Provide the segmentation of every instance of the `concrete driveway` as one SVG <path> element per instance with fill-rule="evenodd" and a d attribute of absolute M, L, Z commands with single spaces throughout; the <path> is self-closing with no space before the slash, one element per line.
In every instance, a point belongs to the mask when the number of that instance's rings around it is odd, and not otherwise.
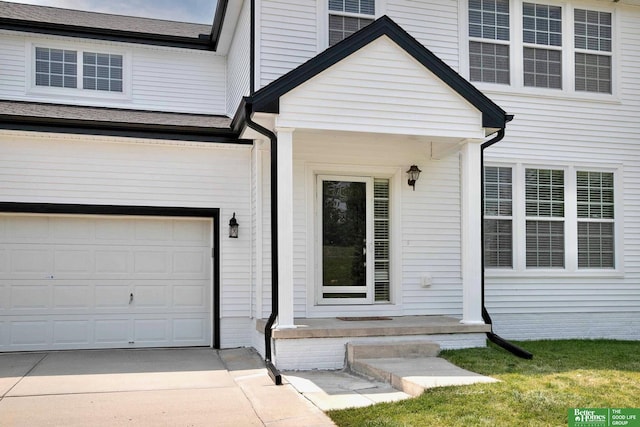
<path fill-rule="evenodd" d="M 334 426 L 326 415 L 297 392 L 291 385 L 275 386 L 268 377 L 262 359 L 253 350 L 245 349 L 216 351 L 209 349 L 152 349 L 148 350 L 99 350 L 0 354 L 0 426 L 151 426 L 275 426 Z"/>

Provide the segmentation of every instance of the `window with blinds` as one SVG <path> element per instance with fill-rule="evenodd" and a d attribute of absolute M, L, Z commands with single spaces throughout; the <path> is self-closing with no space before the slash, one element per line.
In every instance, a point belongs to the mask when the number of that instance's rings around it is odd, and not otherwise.
<path fill-rule="evenodd" d="M 604 93 L 612 93 L 612 13 L 580 9 L 575 9 L 574 14 L 575 46 L 575 91 L 582 91 Z"/>
<path fill-rule="evenodd" d="M 374 302 L 390 302 L 390 236 L 389 211 L 390 207 L 389 194 L 389 179 L 375 179 L 374 182 Z"/>
<path fill-rule="evenodd" d="M 614 178 L 613 173 L 605 172 L 577 171 L 576 176 L 577 191 L 578 241 L 578 268 L 615 268 L 614 247 Z"/>
<path fill-rule="evenodd" d="M 336 44 L 374 21 L 375 13 L 375 0 L 329 0 L 328 4 L 329 14 L 329 46 Z"/>
<path fill-rule="evenodd" d="M 491 83 L 510 84 L 510 58 L 509 51 L 510 27 L 509 0 L 469 0 L 468 18 L 469 22 L 469 48 L 470 80 Z"/>
<path fill-rule="evenodd" d="M 512 243 L 513 239 L 512 220 L 512 167 L 484 167 L 484 265 L 488 268 L 513 268 L 513 252 Z"/>
<path fill-rule="evenodd" d="M 526 268 L 561 268 L 565 267 L 564 196 L 564 170 L 540 169 L 525 169 L 525 198 L 526 222 Z"/>

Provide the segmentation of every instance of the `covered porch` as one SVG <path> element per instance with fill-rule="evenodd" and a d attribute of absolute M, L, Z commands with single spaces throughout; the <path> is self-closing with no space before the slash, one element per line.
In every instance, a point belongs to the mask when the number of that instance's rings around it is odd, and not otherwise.
<path fill-rule="evenodd" d="M 434 341 L 444 348 L 485 346 L 484 333 L 490 329 L 482 319 L 481 168 L 482 145 L 504 128 L 509 116 L 388 18 L 384 17 L 248 97 L 244 109 L 249 125 L 243 137 L 257 140 L 258 153 L 269 157 L 271 193 L 271 232 L 273 277 L 270 320 L 256 320 L 257 333 L 265 339 L 265 357 L 282 369 L 335 369 L 344 367 L 344 345 L 355 340 L 399 340 L 409 338 Z M 423 169 L 424 182 L 408 183 L 406 171 L 415 166 Z M 266 304 L 262 294 L 257 297 L 258 314 Z"/>

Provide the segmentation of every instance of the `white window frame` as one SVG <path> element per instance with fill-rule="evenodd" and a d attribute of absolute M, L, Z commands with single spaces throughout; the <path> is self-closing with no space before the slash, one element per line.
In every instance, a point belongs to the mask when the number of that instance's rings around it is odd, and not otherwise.
<path fill-rule="evenodd" d="M 600 102 L 619 103 L 620 99 L 619 91 L 621 79 L 619 42 L 620 38 L 620 14 L 614 5 L 589 3 L 588 5 L 581 3 L 569 1 L 549 0 L 510 0 L 510 85 L 489 83 L 477 81 L 471 82 L 483 92 L 492 93 L 515 93 L 534 97 L 579 99 Z M 524 86 L 524 77 L 523 50 L 525 46 L 523 39 L 523 15 L 522 6 L 523 2 L 561 6 L 562 13 L 562 89 L 554 89 Z M 611 66 L 612 90 L 610 94 L 575 90 L 575 53 L 585 53 L 582 49 L 576 51 L 574 35 L 574 9 L 583 9 L 611 13 L 612 17 L 612 52 L 605 52 L 612 57 Z M 469 38 L 468 0 L 459 0 L 459 32 L 460 72 L 468 81 L 470 77 L 469 64 L 469 41 L 477 41 L 481 39 Z M 546 48 L 544 46 L 526 44 L 530 47 Z M 592 50 L 592 54 L 600 54 Z"/>
<path fill-rule="evenodd" d="M 402 302 L 401 248 L 402 236 L 401 211 L 402 183 L 405 175 L 402 168 L 392 167 L 381 167 L 344 164 L 306 163 L 305 168 L 306 181 L 307 231 L 307 260 L 307 317 L 322 317 L 345 314 L 345 307 L 349 307 L 349 313 L 388 315 L 401 315 L 400 307 Z M 389 231 L 390 239 L 389 243 L 390 257 L 389 263 L 390 277 L 390 301 L 382 302 L 375 302 L 372 287 L 371 302 L 367 303 L 347 303 L 338 300 L 336 304 L 320 303 L 321 291 L 321 270 L 319 266 L 322 253 L 319 249 L 318 198 L 318 187 L 317 180 L 319 175 L 338 176 L 347 178 L 368 177 L 372 179 L 388 179 L 390 196 L 389 203 Z"/>
<path fill-rule="evenodd" d="M 487 277 L 622 277 L 624 273 L 624 232 L 623 186 L 622 181 L 623 173 L 622 166 L 584 163 L 569 164 L 560 162 L 530 163 L 523 161 L 507 162 L 487 161 L 484 166 L 503 167 L 512 167 L 512 190 L 513 204 L 512 208 L 513 242 L 513 268 L 485 268 Z M 564 170 L 565 203 L 564 216 L 563 220 L 565 225 L 565 268 L 526 268 L 526 222 L 527 218 L 525 208 L 525 169 L 545 169 Z M 614 181 L 614 268 L 578 268 L 578 246 L 577 225 L 580 220 L 577 215 L 577 188 L 576 171 L 603 172 L 613 173 Z"/>
<path fill-rule="evenodd" d="M 329 21 L 329 16 L 330 12 L 328 6 L 329 0 L 319 0 L 317 3 L 317 31 L 318 37 L 317 44 L 318 52 L 321 52 L 329 47 L 329 33 L 328 29 Z M 335 12 L 342 16 L 346 16 L 358 18 L 377 19 L 386 13 L 386 6 L 387 0 L 375 0 L 375 15 L 370 15 L 358 14 L 343 12 Z"/>
<path fill-rule="evenodd" d="M 129 51 L 110 46 L 106 48 L 98 45 L 88 45 L 76 43 L 61 43 L 60 41 L 38 40 L 26 43 L 25 91 L 26 95 L 66 100 L 83 99 L 95 99 L 109 101 L 118 101 L 129 100 L 131 96 L 131 55 Z M 76 72 L 77 88 L 42 86 L 36 85 L 36 48 L 45 48 L 75 51 L 77 56 Z M 84 52 L 91 53 L 122 55 L 122 92 L 103 91 L 83 88 L 83 76 Z"/>

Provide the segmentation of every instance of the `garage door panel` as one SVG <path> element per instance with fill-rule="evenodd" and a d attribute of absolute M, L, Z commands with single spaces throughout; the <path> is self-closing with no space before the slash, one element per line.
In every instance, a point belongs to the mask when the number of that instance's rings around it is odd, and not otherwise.
<path fill-rule="evenodd" d="M 5 234 L 8 242 L 35 243 L 48 242 L 50 239 L 50 221 L 49 217 L 39 216 L 13 216 L 7 218 L 5 224 L 6 230 Z"/>
<path fill-rule="evenodd" d="M 211 341 L 212 268 L 211 251 L 212 225 L 210 219 L 42 215 L 21 215 L 7 214 L 0 217 L 0 351 L 11 351 L 51 349 L 209 345 Z"/>
<path fill-rule="evenodd" d="M 42 320 L 17 320 L 9 322 L 10 347 L 17 347 L 20 349 L 29 349 L 29 347 L 35 347 L 40 348 L 49 344 L 49 339 L 51 336 L 50 322 Z"/>
<path fill-rule="evenodd" d="M 185 318 L 181 319 L 173 319 L 173 340 L 177 342 L 200 342 L 206 338 L 207 329 L 206 326 L 206 320 L 201 318 Z"/>
<path fill-rule="evenodd" d="M 93 295 L 92 288 L 89 284 L 68 285 L 56 285 L 52 286 L 53 292 L 53 309 L 67 309 L 71 308 L 78 309 L 91 309 L 93 306 Z"/>
<path fill-rule="evenodd" d="M 155 273 L 158 274 L 165 274 L 169 272 L 169 257 L 167 251 L 163 251 L 157 250 L 153 251 L 147 250 L 141 250 L 134 253 L 134 272 L 138 275 Z"/>
<path fill-rule="evenodd" d="M 134 332 L 133 339 L 136 344 L 146 344 L 157 345 L 160 343 L 169 341 L 170 336 L 169 333 L 169 320 L 165 318 L 143 318 L 134 320 Z"/>
<path fill-rule="evenodd" d="M 111 280 L 113 281 L 100 281 L 95 283 L 94 292 L 95 297 L 94 302 L 95 308 L 105 310 L 111 310 L 115 309 L 128 310 L 130 306 L 129 300 L 130 302 L 131 285 L 129 281 L 120 282 Z"/>
<path fill-rule="evenodd" d="M 171 222 L 168 220 L 157 220 L 153 221 L 135 220 L 134 227 L 135 231 L 134 233 L 136 242 L 144 242 L 148 244 L 155 241 L 155 244 L 161 243 L 172 242 L 172 233 Z"/>
<path fill-rule="evenodd" d="M 57 217 L 52 217 L 50 222 L 52 237 L 55 241 L 63 243 L 68 241 L 72 242 L 77 241 L 85 242 L 93 239 L 94 229 L 94 223 L 91 219 L 85 218 Z"/>
<path fill-rule="evenodd" d="M 210 231 L 207 224 L 202 222 L 173 222 L 173 241 L 178 244 L 183 243 L 198 243 L 206 245 L 208 243 Z"/>
<path fill-rule="evenodd" d="M 131 267 L 130 252 L 123 250 L 96 250 L 94 254 L 95 260 L 95 273 L 103 276 L 106 274 L 125 274 L 131 272 Z"/>
<path fill-rule="evenodd" d="M 110 345 L 115 347 L 120 346 L 127 347 L 129 341 L 130 321 L 128 317 L 100 319 L 94 320 L 94 342 L 99 346 L 108 346 Z"/>
<path fill-rule="evenodd" d="M 133 301 L 133 309 L 143 309 L 147 308 L 164 309 L 169 308 L 169 304 L 167 292 L 167 286 L 161 284 L 145 283 L 135 285 L 133 291 L 134 296 Z"/>
<path fill-rule="evenodd" d="M 50 286 L 31 281 L 24 283 L 11 282 L 9 291 L 10 297 L 9 309 L 13 311 L 36 310 L 43 310 L 48 309 L 51 305 L 51 291 Z"/>
<path fill-rule="evenodd" d="M 203 278 L 208 276 L 208 265 L 210 264 L 208 255 L 208 250 L 201 251 L 176 251 L 173 253 L 172 268 L 172 273 L 177 274 L 184 277 L 185 274 L 191 276 Z"/>
<path fill-rule="evenodd" d="M 90 274 L 94 271 L 93 264 L 93 251 L 85 249 L 75 249 L 55 247 L 53 250 L 54 252 L 54 256 L 53 273 L 55 277 L 62 274 Z"/>
<path fill-rule="evenodd" d="M 133 241 L 133 222 L 129 220 L 103 218 L 95 224 L 95 238 L 98 243 L 108 242 L 108 244 L 131 244 Z"/>
<path fill-rule="evenodd" d="M 207 290 L 205 284 L 194 284 L 192 285 L 182 285 L 173 287 L 173 297 L 172 299 L 174 307 L 186 309 L 199 309 L 201 310 L 205 308 L 208 300 Z"/>
<path fill-rule="evenodd" d="M 53 334 L 52 345 L 55 347 L 61 345 L 67 345 L 71 344 L 80 347 L 85 347 L 89 346 L 92 340 L 91 334 L 92 326 L 89 320 L 57 320 L 53 322 Z"/>
<path fill-rule="evenodd" d="M 42 275 L 51 271 L 52 263 L 52 255 L 51 250 L 45 249 L 34 249 L 14 248 L 8 247 L 7 249 L 11 251 L 10 273 L 23 275 L 27 274 L 38 274 L 34 277 L 45 277 Z"/>

